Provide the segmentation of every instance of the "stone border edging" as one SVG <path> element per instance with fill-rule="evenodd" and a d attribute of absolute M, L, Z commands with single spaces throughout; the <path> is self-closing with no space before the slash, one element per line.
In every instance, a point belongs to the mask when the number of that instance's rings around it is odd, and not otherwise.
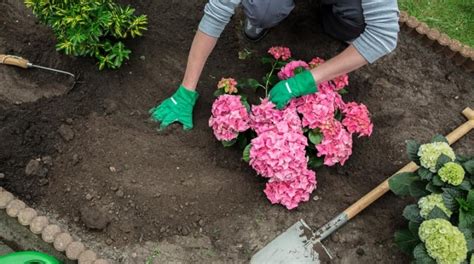
<path fill-rule="evenodd" d="M 410 15 L 406 11 L 401 11 L 399 20 L 400 28 L 407 31 L 411 36 L 422 41 L 422 44 L 427 47 L 432 47 L 435 52 L 444 54 L 447 58 L 452 60 L 455 65 L 460 66 L 468 72 L 474 72 L 474 49 L 462 43 L 457 40 L 451 39 L 448 35 L 430 27 L 425 23 Z"/>
<path fill-rule="evenodd" d="M 50 223 L 47 217 L 38 215 L 37 211 L 29 207 L 22 201 L 14 197 L 15 196 L 1 187 L 0 188 L 0 209 L 6 210 L 7 215 L 18 220 L 19 223 L 23 226 L 29 226 L 29 230 L 36 235 L 40 235 L 42 240 L 47 243 L 52 243 L 55 249 L 60 252 L 64 252 L 68 259 L 78 261 L 78 264 L 111 264 L 109 260 L 99 258 L 95 252 L 89 249 L 81 242 L 73 238 L 67 231 L 63 230 L 57 225 Z"/>

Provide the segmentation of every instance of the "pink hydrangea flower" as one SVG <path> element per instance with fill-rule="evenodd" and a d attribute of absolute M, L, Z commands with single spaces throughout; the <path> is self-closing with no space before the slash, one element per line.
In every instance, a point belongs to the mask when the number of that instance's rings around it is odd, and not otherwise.
<path fill-rule="evenodd" d="M 251 140 L 250 159 L 249 163 L 256 172 L 262 176 L 269 178 L 275 181 L 286 181 L 294 178 L 300 173 L 302 168 L 306 168 L 308 159 L 307 160 L 305 149 L 307 145 L 307 139 L 303 134 L 291 132 L 281 134 L 271 131 L 266 132 Z"/>
<path fill-rule="evenodd" d="M 284 110 L 280 110 L 276 109 L 274 104 L 267 99 L 263 99 L 260 105 L 256 105 L 252 106 L 252 110 L 250 116 L 250 127 L 259 135 L 265 132 L 269 131 L 273 131 L 279 133 L 293 132 L 298 133 L 302 133 L 301 121 L 296 111 L 296 108 L 288 107 Z"/>
<path fill-rule="evenodd" d="M 301 97 L 302 103 L 301 102 L 297 109 L 300 114 L 302 114 L 302 123 L 304 127 L 308 127 L 312 129 L 316 128 L 330 120 L 334 119 L 335 111 L 344 105 L 341 96 L 329 88 L 323 88 L 316 93 L 308 95 Z"/>
<path fill-rule="evenodd" d="M 342 89 L 349 84 L 349 78 L 347 74 L 345 74 L 340 76 L 339 76 L 332 80 L 333 81 L 335 86 L 335 90 L 337 91 Z"/>
<path fill-rule="evenodd" d="M 294 76 L 295 75 L 295 71 L 296 69 L 301 67 L 307 70 L 309 70 L 309 66 L 306 62 L 299 60 L 295 61 L 292 61 L 287 64 L 278 72 L 278 76 L 280 80 L 285 80 L 290 78 Z"/>
<path fill-rule="evenodd" d="M 342 123 L 347 129 L 351 133 L 358 133 L 359 137 L 364 136 L 371 136 L 373 129 L 373 125 L 370 119 L 369 112 L 367 108 L 364 104 L 358 104 L 354 102 L 346 103 L 346 107 L 343 109 L 344 117 Z"/>
<path fill-rule="evenodd" d="M 319 157 L 324 156 L 324 164 L 328 166 L 332 166 L 337 163 L 344 164 L 352 153 L 352 134 L 345 130 L 340 122 L 336 120 L 332 120 L 321 127 L 323 134 L 323 140 L 320 144 L 316 146 L 318 152 L 317 156 Z"/>
<path fill-rule="evenodd" d="M 239 92 L 238 91 L 237 87 L 237 82 L 235 79 L 231 78 L 222 78 L 219 82 L 217 86 L 218 89 L 224 89 L 225 93 L 230 94 Z"/>
<path fill-rule="evenodd" d="M 248 129 L 250 120 L 247 110 L 243 104 L 242 104 L 240 96 L 234 95 L 229 95 L 225 94 L 218 97 L 214 102 L 212 106 L 212 115 L 209 121 L 209 126 L 213 128 L 214 134 L 218 140 L 223 141 L 230 141 L 234 139 L 238 136 L 239 132 L 242 132 Z"/>
<path fill-rule="evenodd" d="M 290 210 L 296 208 L 300 202 L 305 202 L 309 200 L 311 194 L 316 187 L 316 175 L 314 171 L 306 169 L 303 169 L 301 173 L 297 175 L 294 179 L 286 181 L 269 181 L 266 185 L 264 192 L 272 204 L 280 203 Z"/>
<path fill-rule="evenodd" d="M 289 48 L 280 46 L 274 46 L 276 47 L 271 47 L 268 51 L 269 55 L 270 54 L 277 60 L 281 59 L 281 60 L 285 61 L 291 58 L 291 52 Z"/>
<path fill-rule="evenodd" d="M 321 64 L 325 62 L 325 60 L 319 57 L 316 57 L 314 58 L 308 63 L 310 68 L 313 69 L 317 67 Z"/>

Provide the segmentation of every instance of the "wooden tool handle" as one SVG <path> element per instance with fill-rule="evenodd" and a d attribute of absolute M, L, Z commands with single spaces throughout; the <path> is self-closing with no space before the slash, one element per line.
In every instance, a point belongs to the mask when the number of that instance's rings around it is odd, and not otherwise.
<path fill-rule="evenodd" d="M 349 219 L 351 219 L 375 201 L 379 198 L 389 190 L 389 186 L 388 182 L 390 178 L 389 178 L 383 182 L 371 191 L 361 198 L 355 203 L 349 207 L 344 211 Z M 463 124 L 447 135 L 446 137 L 449 143 L 452 144 L 458 140 L 467 133 L 474 128 L 474 110 L 468 107 L 469 108 L 464 109 L 462 113 L 469 120 Z M 417 170 L 418 166 L 414 162 L 410 162 L 401 169 L 394 174 L 395 175 L 402 172 L 413 172 Z"/>
<path fill-rule="evenodd" d="M 20 57 L 9 55 L 0 54 L 0 64 L 10 65 L 20 67 L 25 69 L 29 67 L 29 61 Z"/>

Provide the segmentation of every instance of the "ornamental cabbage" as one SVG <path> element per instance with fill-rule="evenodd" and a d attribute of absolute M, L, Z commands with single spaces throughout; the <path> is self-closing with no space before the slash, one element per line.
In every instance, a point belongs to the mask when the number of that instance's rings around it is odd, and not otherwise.
<path fill-rule="evenodd" d="M 421 198 L 418 202 L 418 206 L 420 209 L 420 215 L 424 218 L 426 218 L 435 207 L 436 206 L 442 210 L 448 217 L 450 217 L 452 213 L 445 205 L 441 194 L 432 194 Z"/>
<path fill-rule="evenodd" d="M 449 162 L 445 164 L 444 164 L 442 168 L 438 171 L 438 174 L 443 182 L 446 182 L 455 186 L 459 185 L 463 182 L 465 174 L 465 172 L 462 166 L 461 165 L 454 162 Z"/>
<path fill-rule="evenodd" d="M 445 142 L 435 142 L 421 145 L 418 151 L 418 155 L 420 158 L 421 167 L 422 166 L 434 173 L 436 172 L 436 165 L 439 157 L 443 154 L 449 157 L 453 161 L 455 158 L 455 154 L 451 147 Z"/>
<path fill-rule="evenodd" d="M 463 262 L 467 257 L 467 242 L 462 232 L 460 232 L 458 228 L 454 226 L 447 220 L 438 218 L 439 219 L 426 220 L 420 225 L 419 234 L 421 241 L 425 243 L 428 255 L 434 259 L 440 264 L 455 264 Z"/>

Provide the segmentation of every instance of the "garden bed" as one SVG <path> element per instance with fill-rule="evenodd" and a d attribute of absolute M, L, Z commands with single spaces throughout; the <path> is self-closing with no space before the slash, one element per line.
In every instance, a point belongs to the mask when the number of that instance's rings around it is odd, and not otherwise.
<path fill-rule="evenodd" d="M 345 166 L 322 170 L 317 172 L 318 188 L 309 202 L 291 212 L 280 206 L 271 206 L 262 192 L 264 184 L 241 159 L 241 152 L 236 149 L 224 148 L 214 138 L 208 124 L 215 86 L 220 77 L 261 77 L 265 71 L 257 60 L 271 45 L 284 45 L 291 48 L 296 57 L 308 60 L 316 55 L 328 58 L 345 48 L 342 44 L 321 33 L 316 10 L 311 1 L 301 1 L 292 15 L 258 44 L 247 43 L 241 36 L 240 25 L 242 14 L 238 13 L 223 35 L 203 74 L 199 90 L 201 96 L 195 109 L 195 129 L 185 132 L 176 126 L 156 133 L 156 124 L 148 122 L 148 109 L 171 94 L 178 85 L 183 73 L 189 48 L 206 1 L 158 1 L 132 2 L 139 12 L 149 15 L 149 30 L 143 38 L 128 43 L 133 52 L 131 59 L 120 70 L 99 72 L 92 60 L 71 58 L 57 53 L 54 48 L 54 35 L 45 27 L 38 24 L 29 11 L 15 1 L 0 2 L 1 7 L 10 10 L 0 20 L 0 52 L 24 56 L 37 64 L 59 68 L 81 74 L 83 83 L 66 93 L 70 80 L 44 71 L 0 67 L 0 75 L 5 77 L 0 84 L 0 173 L 5 174 L 0 184 L 33 207 L 38 208 L 67 223 L 87 244 L 108 257 L 122 263 L 143 263 L 146 259 L 159 261 L 184 260 L 207 262 L 215 260 L 243 262 L 280 232 L 301 218 L 314 227 L 321 225 L 397 170 L 407 162 L 404 145 L 408 138 L 426 141 L 437 133 L 445 134 L 464 121 L 460 112 L 467 106 L 472 106 L 474 95 L 474 77 L 402 30 L 397 50 L 375 64 L 351 74 L 348 98 L 366 104 L 373 115 L 374 132 L 371 138 L 355 139 L 354 153 Z M 328 246 L 335 254 L 337 263 L 362 263 L 374 260 L 398 264 L 403 255 L 393 244 L 393 232 L 404 223 L 400 212 L 407 202 L 388 194 L 328 240 Z M 26 175 L 25 168 L 30 160 L 52 156 L 52 165 L 42 164 L 49 172 Z M 106 217 L 107 227 L 99 231 L 90 230 L 83 225 L 92 212 L 99 218 Z M 474 142 L 472 132 L 455 145 L 458 153 L 466 153 Z M 253 51 L 256 55 L 245 61 L 239 60 L 237 52 L 245 49 Z"/>

